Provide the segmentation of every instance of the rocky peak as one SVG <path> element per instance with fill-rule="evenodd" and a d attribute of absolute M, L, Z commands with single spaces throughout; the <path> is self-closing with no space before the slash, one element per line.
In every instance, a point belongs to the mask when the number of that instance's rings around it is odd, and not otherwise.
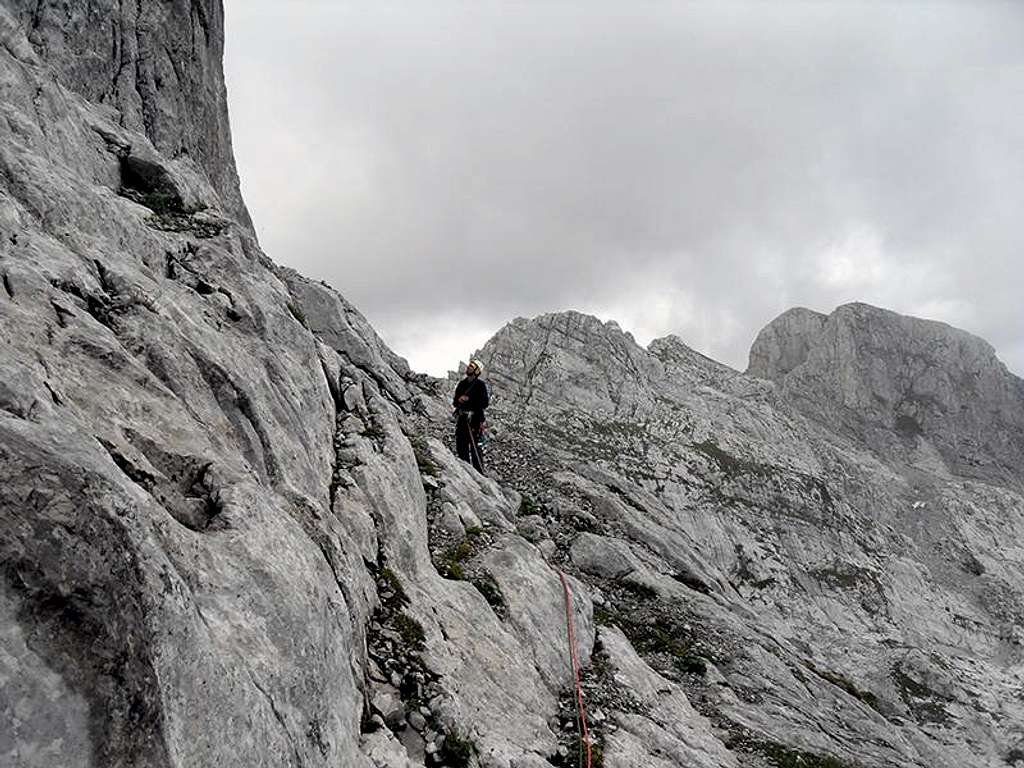
<path fill-rule="evenodd" d="M 1009 372 L 986 341 L 944 323 L 911 317 L 858 302 L 841 306 L 828 316 L 803 309 L 789 310 L 763 329 L 751 349 L 748 373 L 777 381 L 784 396 L 813 418 L 860 439 L 889 456 L 916 462 L 928 455 L 934 461 L 936 452 L 949 472 L 1004 482 L 1018 482 L 1024 465 L 1024 381 Z"/>
<path fill-rule="evenodd" d="M 806 360 L 813 342 L 818 336 L 827 320 L 827 316 L 809 309 L 799 307 L 788 310 L 766 326 L 757 336 L 750 351 L 747 374 L 777 381 Z"/>
<path fill-rule="evenodd" d="M 665 365 L 667 375 L 676 385 L 706 385 L 720 388 L 726 386 L 726 382 L 738 376 L 739 372 L 700 353 L 689 346 L 676 334 L 654 339 L 648 346 L 647 351 Z"/>
<path fill-rule="evenodd" d="M 533 319 L 517 318 L 502 328 L 476 355 L 484 364 L 489 376 L 503 396 L 525 408 L 534 402 L 545 401 L 555 405 L 571 403 L 593 411 L 620 415 L 641 412 L 651 403 L 650 382 L 664 377 L 664 365 L 640 346 L 614 322 L 603 322 L 592 316 L 573 311 L 541 315 Z"/>

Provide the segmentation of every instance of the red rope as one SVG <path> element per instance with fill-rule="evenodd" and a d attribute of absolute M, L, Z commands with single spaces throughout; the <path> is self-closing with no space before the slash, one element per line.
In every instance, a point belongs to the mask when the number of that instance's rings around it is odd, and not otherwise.
<path fill-rule="evenodd" d="M 592 753 L 580 677 L 580 667 L 577 654 L 574 625 L 574 616 L 571 603 L 572 598 L 570 589 L 564 574 L 558 569 L 559 576 L 564 592 L 570 654 L 575 688 L 577 708 L 582 731 L 581 738 L 586 751 L 586 768 L 591 768 Z M 582 768 L 582 753 L 581 755 L 581 768 Z"/>

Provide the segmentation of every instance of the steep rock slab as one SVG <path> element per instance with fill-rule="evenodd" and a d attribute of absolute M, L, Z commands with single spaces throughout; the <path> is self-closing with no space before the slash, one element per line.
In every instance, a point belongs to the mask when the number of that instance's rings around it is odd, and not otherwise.
<path fill-rule="evenodd" d="M 253 239 L 234 180 L 220 72 L 220 3 L 143 3 L 130 4 L 7 4 L 0 13 L 0 434 L 0 557 L 2 567 L 0 654 L 0 761 L 18 766 L 347 765 L 424 763 L 428 746 L 447 742 L 487 767 L 540 766 L 558 745 L 549 723 L 569 676 L 558 676 L 563 626 L 545 626 L 563 611 L 558 578 L 535 548 L 511 533 L 519 496 L 482 481 L 446 453 L 418 456 L 410 440 L 418 419 L 445 412 L 433 388 L 384 345 L 360 314 L 333 290 L 271 264 Z M 427 493 L 443 492 L 503 539 L 493 567 L 513 616 L 501 619 L 476 586 L 438 576 L 427 545 Z M 368 646 L 420 659 L 398 690 L 405 725 L 395 732 L 376 729 L 373 691 L 383 670 L 368 658 Z M 582 587 L 574 607 L 585 661 L 591 640 L 589 602 Z M 400 626 L 382 626 L 385 613 Z"/>
<path fill-rule="evenodd" d="M 286 309 L 287 289 L 268 269 L 247 228 L 230 221 L 215 183 L 231 208 L 230 167 L 218 165 L 214 151 L 231 152 L 208 133 L 213 184 L 195 162 L 167 157 L 132 127 L 157 113 L 117 114 L 87 101 L 66 57 L 87 44 L 46 25 L 59 17 L 82 33 L 108 19 L 94 9 L 57 14 L 51 4 L 39 4 L 30 25 L 4 10 L 2 151 L 2 252 L 0 460 L 5 478 L 0 509 L 5 615 L 15 617 L 5 636 L 4 678 L 25 684 L 2 689 L 5 711 L 13 713 L 14 739 L 2 746 L 13 764 L 156 765 L 329 765 L 357 754 L 361 695 L 352 672 L 359 658 L 344 593 L 308 532 L 321 529 L 328 499 L 335 408 L 311 337 Z M 74 691 L 58 719 L 51 696 L 60 690 Z M 210 212 L 188 210 L 186 196 L 202 196 Z M 46 44 L 22 37 L 46 30 Z"/>
<path fill-rule="evenodd" d="M 188 165 L 193 171 L 207 177 L 228 210 L 237 221 L 249 228 L 249 217 L 241 197 L 232 148 L 222 67 L 224 36 L 224 16 L 221 0 L 174 0 L 170 2 L 123 3 L 118 0 L 90 0 L 84 3 L 69 3 L 52 0 L 8 0 L 5 16 L 24 62 L 44 61 L 61 85 L 92 103 L 108 107 L 120 126 L 148 140 L 162 156 L 173 162 Z"/>
<path fill-rule="evenodd" d="M 900 315 L 864 304 L 841 305 L 828 317 L 804 310 L 791 310 L 765 327 L 751 348 L 749 373 L 779 382 L 784 396 L 805 413 L 829 427 L 860 439 L 887 457 L 935 471 L 944 467 L 953 473 L 1021 488 L 1024 475 L 1024 381 L 1009 372 L 986 341 L 944 324 Z"/>

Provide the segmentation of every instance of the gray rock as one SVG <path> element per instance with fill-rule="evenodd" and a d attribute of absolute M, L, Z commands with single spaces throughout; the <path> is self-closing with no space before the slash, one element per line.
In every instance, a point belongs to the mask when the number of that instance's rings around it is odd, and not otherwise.
<path fill-rule="evenodd" d="M 515 449 L 532 461 L 503 465 L 503 479 L 555 509 L 579 506 L 592 511 L 596 522 L 547 521 L 558 546 L 580 541 L 571 551 L 574 565 L 602 580 L 622 572 L 610 552 L 589 552 L 598 535 L 625 541 L 641 567 L 626 575 L 601 607 L 606 622 L 624 612 L 648 663 L 680 678 L 730 735 L 761 744 L 759 755 L 783 748 L 807 758 L 830 756 L 868 766 L 996 766 L 1014 742 L 994 701 L 1011 701 L 1013 684 L 998 659 L 1019 640 L 1010 603 L 1024 599 L 1020 555 L 1005 545 L 981 544 L 979 524 L 1011 542 L 1024 531 L 1024 501 L 1012 473 L 964 471 L 946 459 L 951 432 L 908 439 L 870 402 L 896 403 L 889 381 L 910 381 L 950 409 L 990 415 L 963 425 L 964 434 L 986 423 L 1003 438 L 987 447 L 976 440 L 973 466 L 1021 467 L 1006 446 L 1023 445 L 1015 380 L 987 355 L 986 346 L 949 329 L 857 306 L 826 317 L 794 312 L 755 346 L 754 371 L 774 365 L 780 385 L 746 376 L 709 361 L 672 338 L 594 360 L 599 351 L 630 344 L 616 329 L 571 315 L 514 321 L 476 353 L 494 378 L 515 394 L 491 408 L 491 420 L 515 419 L 521 435 Z M 605 748 L 631 764 L 675 765 L 686 749 L 654 729 L 649 718 L 627 707 L 611 714 Z M 972 359 L 981 375 L 967 410 L 952 394 Z M 654 626 L 673 651 L 657 653 L 643 633 Z M 975 587 L 970 580 L 993 578 L 992 563 L 1001 563 L 997 587 Z M 612 369 L 622 379 L 613 398 L 603 384 Z M 915 381 L 915 366 L 923 360 L 935 370 Z M 841 344 L 814 335 L 832 327 Z M 961 626 L 968 615 L 974 628 L 965 636 Z M 581 524 L 594 530 L 581 536 L 572 530 Z M 943 723 L 943 737 L 935 737 L 935 718 Z M 843 380 L 830 372 L 850 366 Z"/>
<path fill-rule="evenodd" d="M 640 564 L 630 550 L 627 543 L 620 540 L 588 533 L 581 533 L 572 544 L 571 555 L 574 564 L 585 572 L 599 577 L 616 580 L 624 577 L 640 568 Z"/>
<path fill-rule="evenodd" d="M 426 726 L 426 721 L 423 715 L 418 711 L 414 710 L 408 714 L 408 721 L 411 726 L 418 731 L 422 732 Z"/>
<path fill-rule="evenodd" d="M 934 455 L 928 470 L 946 468 L 955 474 L 1024 487 L 1024 445 L 1019 438 L 1024 429 L 1024 381 L 1009 372 L 986 341 L 942 323 L 908 317 L 864 304 L 847 304 L 827 316 L 793 309 L 764 328 L 752 347 L 748 373 L 778 381 L 785 397 L 806 413 L 838 431 L 853 434 L 886 457 L 919 464 Z"/>
<path fill-rule="evenodd" d="M 609 765 L 733 765 L 725 739 L 752 745 L 751 765 L 773 753 L 854 761 L 866 768 L 999 767 L 1017 746 L 1024 711 L 1012 665 L 1020 658 L 1024 597 L 1021 386 L 980 340 L 949 328 L 854 304 L 825 315 L 791 312 L 758 338 L 747 376 L 709 360 L 671 336 L 642 348 L 616 325 L 572 312 L 513 321 L 479 352 L 495 394 L 490 476 L 480 477 L 446 448 L 449 383 L 413 374 L 342 295 L 270 262 L 255 240 L 238 187 L 230 144 L 221 67 L 223 13 L 218 1 L 69 4 L 9 0 L 0 10 L 0 170 L 0 668 L 0 763 L 22 765 L 287 765 L 410 768 L 428 753 L 413 709 L 401 742 L 385 727 L 361 734 L 365 698 L 397 728 L 410 704 L 381 680 L 413 680 L 434 721 L 471 742 L 483 766 L 535 768 L 559 750 L 558 705 L 568 686 L 563 595 L 553 562 L 570 571 L 578 655 L 587 664 L 595 643 L 590 581 L 604 586 L 601 619 L 633 634 L 601 629 L 604 652 L 583 674 L 588 691 L 606 693 L 596 720 Z M 456 540 L 476 527 L 471 575 L 490 578 L 499 594 L 438 576 L 429 543 L 443 533 Z M 518 517 L 533 504 L 543 521 Z M 424 443 L 433 471 L 421 474 Z"/>
<path fill-rule="evenodd" d="M 397 688 L 385 685 L 381 685 L 372 687 L 371 704 L 389 726 L 396 727 L 404 721 L 406 712 L 401 696 Z"/>
<path fill-rule="evenodd" d="M 536 544 L 550 537 L 547 527 L 542 516 L 538 515 L 528 515 L 519 518 L 517 521 L 517 530 L 526 540 Z"/>
<path fill-rule="evenodd" d="M 426 755 L 425 748 L 425 743 L 421 735 L 410 724 L 402 732 L 398 738 L 404 747 L 409 758 L 414 764 L 423 764 Z"/>

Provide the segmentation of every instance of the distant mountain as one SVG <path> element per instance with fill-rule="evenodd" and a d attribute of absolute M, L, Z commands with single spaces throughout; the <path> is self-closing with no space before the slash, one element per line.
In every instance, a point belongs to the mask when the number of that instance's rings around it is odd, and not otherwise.
<path fill-rule="evenodd" d="M 845 434 L 854 435 L 889 458 L 913 464 L 927 463 L 938 471 L 997 482 L 1024 489 L 1024 381 L 1009 372 L 986 341 L 942 323 L 904 316 L 864 304 L 847 304 L 827 316 L 799 308 L 786 312 L 762 330 L 751 349 L 747 373 L 777 381 L 783 394 L 805 414 Z"/>

